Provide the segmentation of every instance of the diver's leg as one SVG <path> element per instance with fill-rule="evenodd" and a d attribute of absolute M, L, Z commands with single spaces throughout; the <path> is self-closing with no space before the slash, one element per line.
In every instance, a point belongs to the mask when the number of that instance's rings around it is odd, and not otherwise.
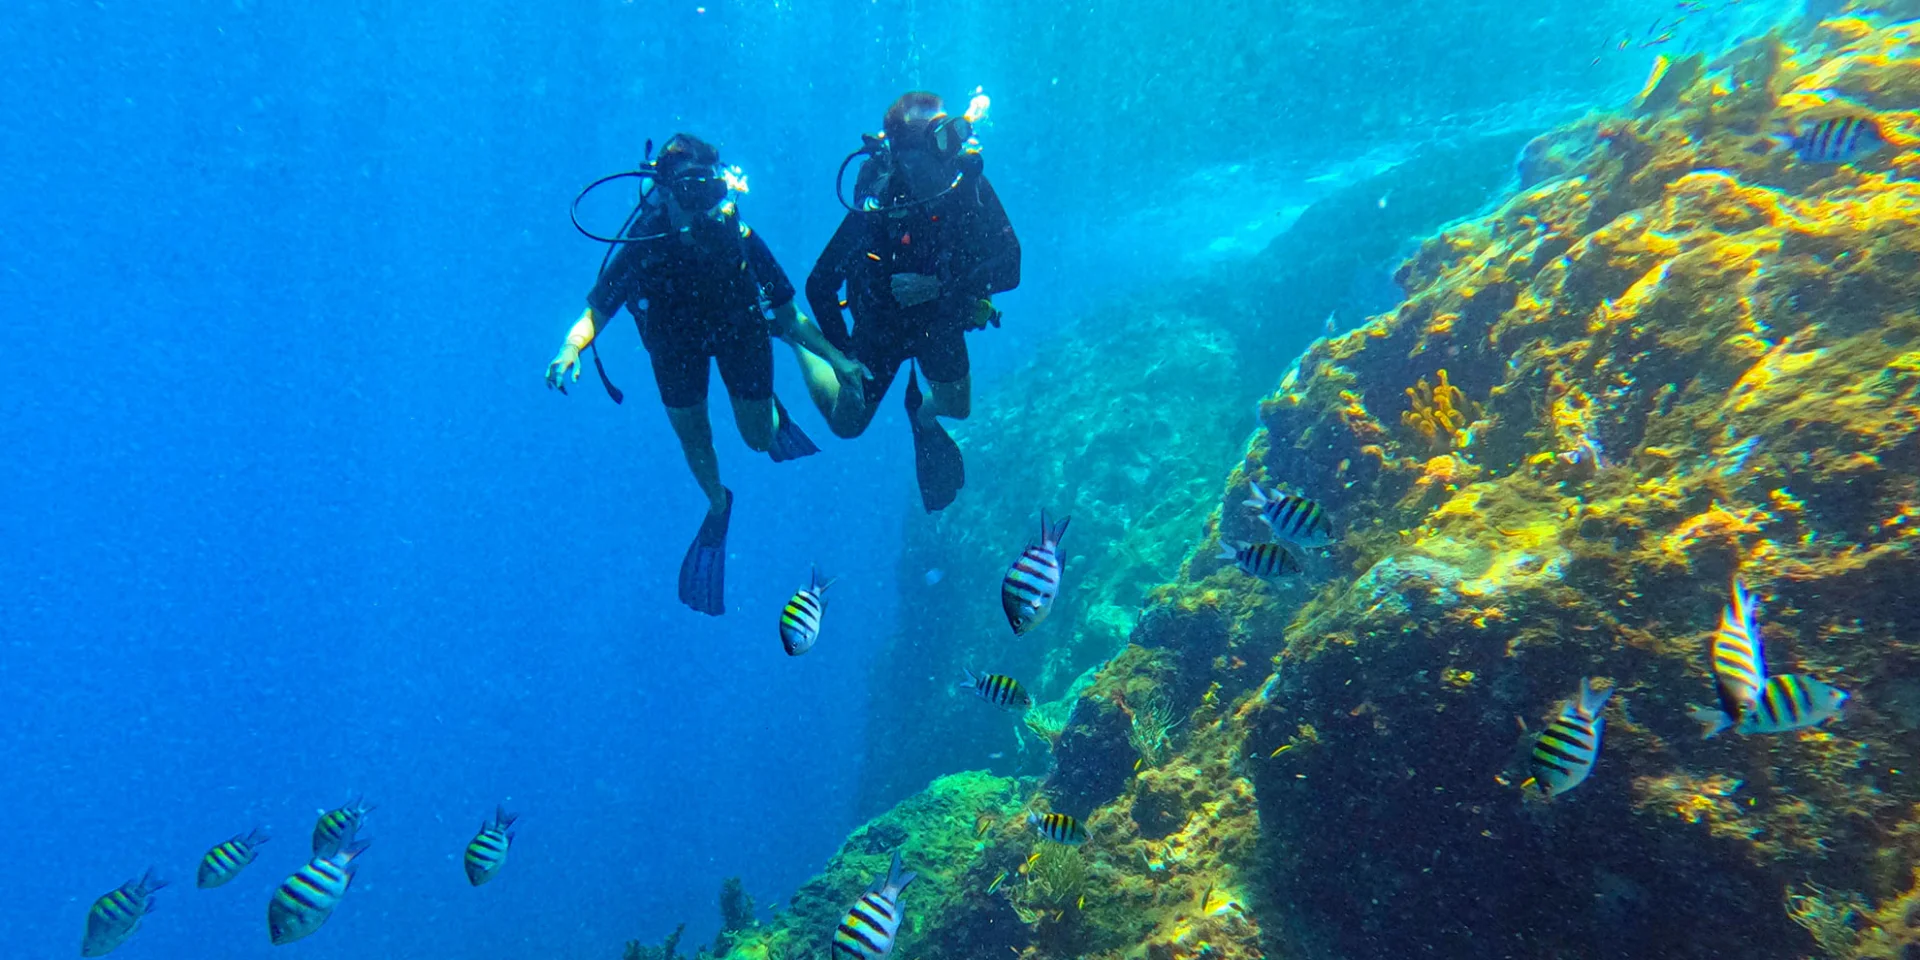
<path fill-rule="evenodd" d="M 668 418 L 680 443 L 687 463 L 696 481 L 710 502 L 710 513 L 719 513 L 727 507 L 727 496 L 721 481 L 706 402 L 703 400 L 690 407 L 667 407 Z"/>
<path fill-rule="evenodd" d="M 917 354 L 921 373 L 926 380 L 930 395 L 919 411 L 922 426 L 936 424 L 936 417 L 963 420 L 970 416 L 970 361 L 963 331 L 956 325 L 926 335 L 918 345 Z"/>
<path fill-rule="evenodd" d="M 774 446 L 776 430 L 781 426 L 781 418 L 776 412 L 773 390 L 773 367 L 771 339 L 764 333 L 725 337 L 715 346 L 714 358 L 731 401 L 738 429 L 748 447 L 757 452 L 767 452 Z"/>
<path fill-rule="evenodd" d="M 729 500 L 721 482 L 706 399 L 709 388 L 710 361 L 704 350 L 671 343 L 658 343 L 650 346 L 649 354 L 662 402 L 691 472 L 710 502 L 710 513 L 717 514 L 726 509 Z"/>
<path fill-rule="evenodd" d="M 823 417 L 831 420 L 842 393 L 838 376 L 828 362 L 798 343 L 792 345 L 806 388 L 810 397 Z"/>
<path fill-rule="evenodd" d="M 927 381 L 930 397 L 921 409 L 922 423 L 933 423 L 932 417 L 942 417 L 963 421 L 970 416 L 970 375 L 963 376 L 955 382 L 943 382 L 936 380 L 929 373 Z"/>

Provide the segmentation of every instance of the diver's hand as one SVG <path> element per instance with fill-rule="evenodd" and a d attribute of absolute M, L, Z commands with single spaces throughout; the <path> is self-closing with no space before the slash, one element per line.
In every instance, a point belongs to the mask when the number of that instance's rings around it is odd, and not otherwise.
<path fill-rule="evenodd" d="M 563 394 L 567 392 L 567 376 L 570 370 L 572 381 L 577 382 L 581 373 L 578 366 L 579 348 L 569 343 L 564 346 L 550 363 L 546 373 L 546 382 L 550 389 L 558 388 Z"/>
<path fill-rule="evenodd" d="M 938 278 L 930 275 L 912 273 L 892 274 L 891 281 L 891 291 L 895 300 L 901 305 L 907 307 L 916 306 L 936 299 L 940 293 Z"/>
<path fill-rule="evenodd" d="M 857 386 L 873 379 L 874 375 L 866 365 L 839 352 L 830 362 L 834 369 L 839 380 L 847 386 Z"/>
<path fill-rule="evenodd" d="M 975 307 L 967 319 L 967 326 L 969 330 L 978 330 L 985 329 L 990 323 L 998 328 L 1002 316 L 989 299 L 980 299 L 975 302 Z"/>

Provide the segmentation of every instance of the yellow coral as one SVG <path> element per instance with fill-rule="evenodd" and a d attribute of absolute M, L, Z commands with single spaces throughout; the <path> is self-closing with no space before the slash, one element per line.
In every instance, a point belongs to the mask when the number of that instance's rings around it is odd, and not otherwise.
<path fill-rule="evenodd" d="M 1402 414 L 1402 424 L 1418 434 L 1432 451 L 1442 453 L 1466 445 L 1469 439 L 1467 426 L 1479 417 L 1479 408 L 1458 388 L 1450 383 L 1448 371 L 1442 368 L 1437 373 L 1438 385 L 1429 385 L 1424 377 L 1406 391 L 1411 408 Z"/>

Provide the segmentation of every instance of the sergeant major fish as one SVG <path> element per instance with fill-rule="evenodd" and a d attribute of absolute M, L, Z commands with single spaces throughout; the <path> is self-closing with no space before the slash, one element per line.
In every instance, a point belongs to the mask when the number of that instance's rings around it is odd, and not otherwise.
<path fill-rule="evenodd" d="M 966 681 L 960 685 L 988 702 L 999 706 L 1025 709 L 1031 706 L 1032 698 L 1019 682 L 1008 676 L 988 673 L 975 674 L 970 670 L 964 670 Z"/>
<path fill-rule="evenodd" d="M 822 625 L 825 607 L 825 592 L 836 580 L 830 577 L 823 582 L 818 575 L 816 568 L 810 571 L 809 585 L 797 591 L 783 608 L 780 627 L 780 634 L 784 649 L 789 656 L 799 656 L 809 651 L 815 643 Z"/>
<path fill-rule="evenodd" d="M 1246 506 L 1255 508 L 1276 538 L 1303 549 L 1316 549 L 1329 545 L 1333 539 L 1333 527 L 1324 509 L 1316 502 L 1307 498 L 1277 490 L 1264 493 L 1258 484 L 1250 483 L 1252 497 L 1244 502 Z"/>
<path fill-rule="evenodd" d="M 196 877 L 197 888 L 208 889 L 218 887 L 229 882 L 257 857 L 259 846 L 269 840 L 263 829 L 256 828 L 243 836 L 236 836 L 210 849 L 200 863 Z"/>
<path fill-rule="evenodd" d="M 1776 144 L 1792 150 L 1801 162 L 1813 164 L 1846 164 L 1877 152 L 1889 142 L 1874 118 L 1866 116 L 1844 116 L 1823 119 L 1803 129 L 1775 135 Z"/>
<path fill-rule="evenodd" d="M 82 957 L 98 957 L 107 954 L 125 942 L 137 929 L 143 917 L 154 910 L 153 893 L 169 884 L 156 876 L 152 868 L 136 880 L 130 880 L 114 890 L 98 898 L 89 911 L 81 951 Z"/>
<path fill-rule="evenodd" d="M 505 812 L 503 807 L 497 807 L 495 818 L 482 823 L 478 833 L 467 846 L 464 855 L 465 871 L 471 885 L 477 887 L 490 881 L 506 861 L 510 845 L 516 836 L 510 830 L 518 817 Z"/>
<path fill-rule="evenodd" d="M 1730 603 L 1724 608 L 1712 642 L 1712 664 L 1720 710 L 1729 725 L 1737 723 L 1755 703 L 1767 681 L 1761 635 L 1753 623 L 1756 601 L 1737 578 L 1732 582 Z"/>
<path fill-rule="evenodd" d="M 917 877 L 913 872 L 903 873 L 900 855 L 894 852 L 887 874 L 876 878 L 863 895 L 853 905 L 836 930 L 831 944 L 834 957 L 848 957 L 857 960 L 879 960 L 888 956 L 894 947 L 896 934 L 904 916 L 901 903 L 901 894 Z"/>
<path fill-rule="evenodd" d="M 312 840 L 313 853 L 317 857 L 327 857 L 337 852 L 353 840 L 355 835 L 364 822 L 366 815 L 374 808 L 359 798 L 354 798 L 340 808 L 322 813 L 317 821 Z"/>
<path fill-rule="evenodd" d="M 1261 579 L 1270 580 L 1298 572 L 1302 569 L 1299 559 L 1285 545 L 1277 543 L 1249 543 L 1242 540 L 1229 543 L 1223 542 L 1221 552 L 1216 559 L 1232 560 L 1242 572 Z"/>
<path fill-rule="evenodd" d="M 327 921 L 352 882 L 355 872 L 353 861 L 370 845 L 368 840 L 351 841 L 337 852 L 326 856 L 316 856 L 306 865 L 287 878 L 275 893 L 269 904 L 268 921 L 271 942 L 275 945 L 284 945 L 311 935 Z"/>
<path fill-rule="evenodd" d="M 1002 594 L 1003 609 L 1016 636 L 1029 632 L 1046 618 L 1060 590 L 1063 574 L 1063 564 L 1058 550 L 1059 544 L 1070 523 L 1070 517 L 1063 518 L 1056 524 L 1049 524 L 1046 513 L 1041 511 L 1041 535 L 1038 544 L 1030 544 L 1010 567 L 1003 579 Z"/>
<path fill-rule="evenodd" d="M 1582 678 L 1578 692 L 1541 734 L 1532 752 L 1531 763 L 1533 775 L 1526 783 L 1535 786 L 1545 797 L 1554 797 L 1576 787 L 1588 777 L 1597 758 L 1604 728 L 1603 709 L 1613 690 L 1595 691 L 1588 678 Z"/>
<path fill-rule="evenodd" d="M 1739 734 L 1773 734 L 1814 727 L 1840 715 L 1849 693 L 1811 677 L 1790 674 L 1768 677 L 1755 704 L 1736 722 L 1721 710 L 1709 708 L 1693 711 L 1694 718 L 1702 723 L 1704 737 L 1709 739 L 1730 726 Z"/>
<path fill-rule="evenodd" d="M 1043 838 L 1059 843 L 1072 846 L 1084 844 L 1089 838 L 1088 832 L 1074 817 L 1061 813 L 1047 813 L 1029 812 L 1027 820 Z"/>

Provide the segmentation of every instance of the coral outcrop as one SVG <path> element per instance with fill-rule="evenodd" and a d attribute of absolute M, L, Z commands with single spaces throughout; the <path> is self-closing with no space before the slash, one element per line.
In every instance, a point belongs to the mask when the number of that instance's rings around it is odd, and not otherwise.
<path fill-rule="evenodd" d="M 1920 27 L 1853 14 L 1752 41 L 1716 59 L 1669 65 L 1636 103 L 1544 137 L 1522 154 L 1526 185 L 1491 212 L 1435 230 L 1397 271 L 1404 301 L 1352 332 L 1314 342 L 1259 406 L 1260 425 L 1237 466 L 1208 482 L 1202 510 L 1180 502 L 1194 482 L 1162 475 L 1102 427 L 1050 449 L 1015 440 L 1049 435 L 989 418 L 968 437 L 977 454 L 1014 442 L 1024 463 L 1005 475 L 1054 500 L 1068 470 L 1143 470 L 1130 488 L 1114 476 L 1080 488 L 1065 607 L 1020 647 L 971 645 L 1025 661 L 1043 698 L 1072 700 L 1070 716 L 1023 781 L 971 774 L 941 779 L 866 826 L 776 922 L 746 931 L 729 956 L 767 956 L 776 942 L 817 952 L 845 905 L 900 846 L 927 880 L 909 894 L 904 957 L 1191 958 L 1910 958 L 1920 954 L 1920 564 Z M 1793 733 L 1703 738 L 1689 710 L 1715 701 L 1706 650 L 1735 577 L 1756 593 L 1770 669 L 1813 675 L 1855 694 L 1843 720 Z M 1267 584 L 1216 558 L 1221 539 L 1265 540 L 1267 529 L 1241 502 L 1251 481 L 1310 493 L 1335 517 L 1338 538 L 1301 576 Z M 1613 688 L 1605 740 L 1591 778 L 1551 801 L 1523 791 L 1531 742 L 1584 676 Z M 1773 145 L 1770 134 L 1843 114 L 1872 114 L 1891 145 L 1849 163 L 1811 163 Z M 1022 818 L 1042 809 L 1078 816 L 1092 837 L 1072 852 L 1042 844 Z M 976 555 L 950 606 L 992 602 L 998 565 Z M 1235 369 L 1225 346 L 1170 358 L 1178 377 Z M 937 634 L 895 652 L 929 673 L 946 652 Z M 1187 409 L 1164 414 L 1161 449 L 1190 450 L 1186 423 Z M 1079 658 L 1125 635 L 1125 647 L 1082 678 Z"/>

